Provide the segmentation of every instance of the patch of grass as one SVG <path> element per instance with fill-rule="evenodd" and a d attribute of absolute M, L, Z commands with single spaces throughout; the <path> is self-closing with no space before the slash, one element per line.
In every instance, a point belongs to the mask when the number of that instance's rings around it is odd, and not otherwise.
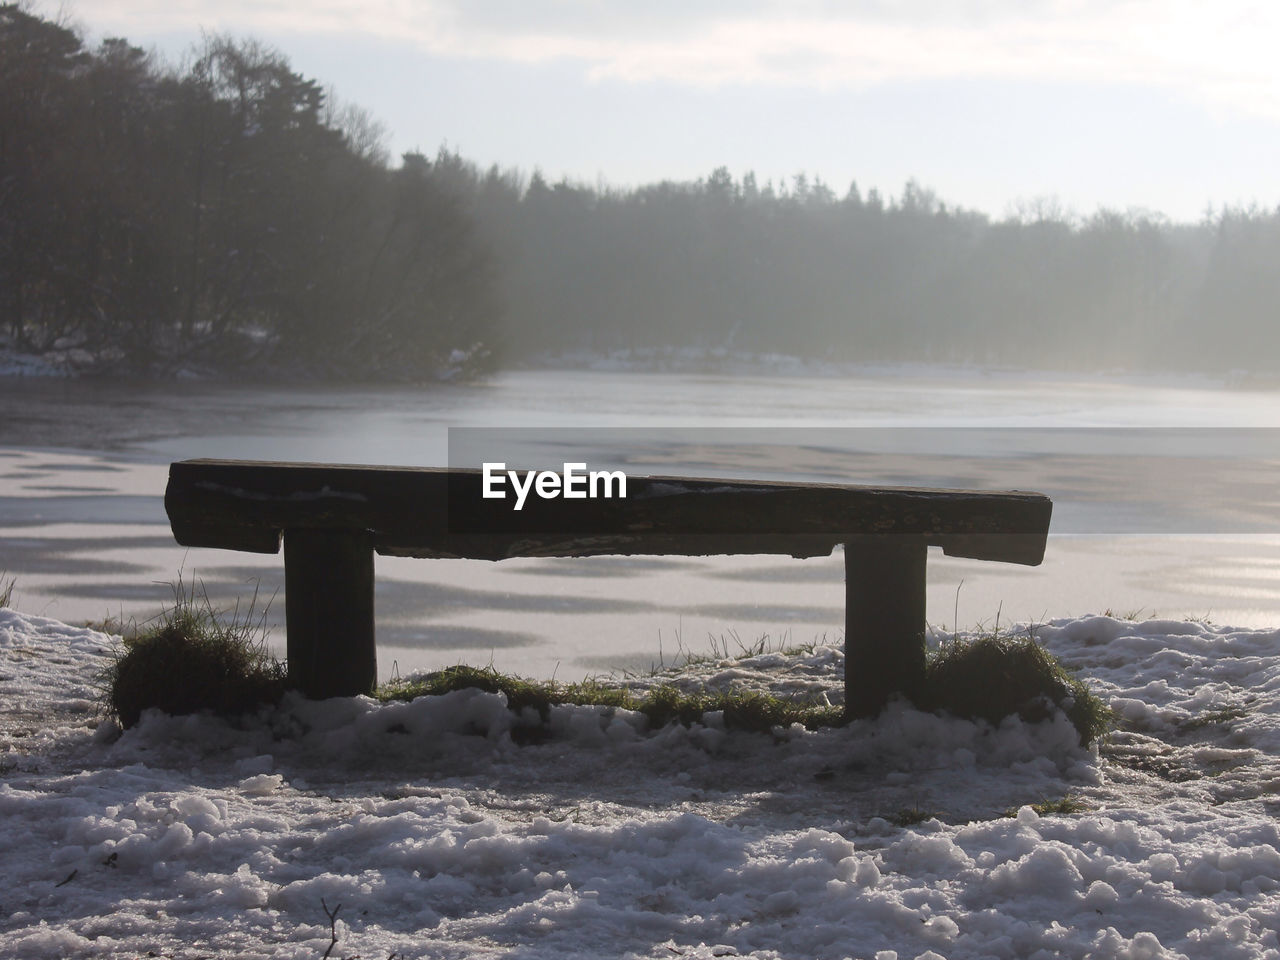
<path fill-rule="evenodd" d="M 1103 616 L 1132 622 L 1136 622 L 1144 616 L 1145 608 L 1134 608 L 1126 610 L 1122 612 L 1116 612 L 1109 607 L 1104 611 Z M 1145 619 L 1154 619 L 1157 615 L 1155 611 L 1152 611 Z"/>
<path fill-rule="evenodd" d="M 806 643 L 793 643 L 788 631 L 775 641 L 769 634 L 763 634 L 753 642 L 743 641 L 733 629 L 717 637 L 708 634 L 708 639 L 712 652 L 708 660 L 742 660 L 769 654 L 776 654 L 790 656 L 812 653 L 818 644 L 818 640 Z"/>
<path fill-rule="evenodd" d="M 905 828 L 925 822 L 935 817 L 937 813 L 917 806 L 903 808 L 884 818 L 896 826 Z"/>
<path fill-rule="evenodd" d="M 0 574 L 0 590 L 0 608 L 9 607 L 16 582 L 16 578 L 11 578 L 4 584 L 4 574 Z"/>
<path fill-rule="evenodd" d="M 214 610 L 203 593 L 197 598 L 194 585 L 188 587 L 178 578 L 173 606 L 123 642 L 123 649 L 106 670 L 103 679 L 107 707 L 126 729 L 136 724 L 144 710 L 152 707 L 174 715 L 210 710 L 221 716 L 235 717 L 264 703 L 277 702 L 286 690 L 286 670 L 270 653 L 266 645 L 265 610 L 255 618 L 256 595 L 243 616 L 237 608 L 229 613 Z"/>
<path fill-rule="evenodd" d="M 375 690 L 374 698 L 382 702 L 409 701 L 421 696 L 443 695 L 460 689 L 479 689 L 486 692 L 505 694 L 510 710 L 518 712 L 527 707 L 532 707 L 545 718 L 551 705 L 561 701 L 555 698 L 555 684 L 528 680 L 499 672 L 492 667 L 477 668 L 465 665 L 457 665 L 446 669 L 381 685 Z"/>
<path fill-rule="evenodd" d="M 1198 716 L 1179 721 L 1176 725 L 1176 732 L 1180 734 L 1187 734 L 1210 726 L 1225 725 L 1248 716 L 1249 712 L 1246 708 L 1235 706 L 1205 713 Z"/>
<path fill-rule="evenodd" d="M 386 684 L 376 690 L 374 696 L 382 702 L 407 701 L 423 695 L 437 695 L 468 687 L 505 694 L 510 710 L 518 713 L 527 708 L 535 709 L 545 724 L 552 705 L 564 704 L 605 706 L 642 712 L 654 729 L 675 722 L 688 725 L 701 721 L 706 713 L 722 711 L 725 728 L 763 732 L 798 722 L 811 729 L 842 722 L 842 708 L 806 703 L 755 692 L 684 693 L 672 684 L 663 684 L 641 696 L 626 688 L 591 679 L 569 685 L 530 680 L 503 674 L 490 667 L 480 668 L 460 665 L 419 677 Z"/>
<path fill-rule="evenodd" d="M 673 685 L 664 684 L 651 690 L 636 709 L 645 714 L 653 727 L 661 727 L 673 721 L 687 724 L 699 721 L 707 712 L 722 712 L 725 728 L 767 733 L 775 727 L 799 723 L 809 729 L 835 725 L 843 721 L 843 708 L 802 702 L 753 691 L 726 691 L 696 694 L 683 693 Z"/>
<path fill-rule="evenodd" d="M 1029 805 L 1034 812 L 1041 816 L 1057 814 L 1062 815 L 1074 814 L 1088 810 L 1090 806 L 1083 798 L 1073 794 L 1067 794 L 1055 800 L 1044 799 L 1040 802 Z M 1004 812 L 1004 816 L 1010 818 L 1016 817 L 1020 808 L 1010 807 Z"/>
<path fill-rule="evenodd" d="M 1031 636 L 1015 637 L 992 634 L 972 640 L 949 643 L 932 656 L 927 663 L 925 687 L 916 705 L 925 710 L 946 712 L 959 717 L 984 720 L 993 725 L 1013 714 L 1033 723 L 1049 718 L 1055 705 L 1064 711 L 1075 727 L 1083 745 L 1102 738 L 1114 722 L 1110 708 Z"/>
<path fill-rule="evenodd" d="M 532 708 L 545 724 L 551 707 L 558 704 L 601 705 L 644 713 L 653 729 L 675 722 L 687 725 L 702 721 L 707 713 L 721 712 L 726 729 L 766 732 L 798 722 L 809 730 L 845 723 L 843 708 L 750 691 L 684 692 L 673 684 L 658 685 L 642 695 L 625 687 L 598 680 L 569 684 L 530 680 L 503 674 L 491 667 L 479 668 L 460 665 L 419 677 L 394 681 L 379 687 L 374 696 L 383 702 L 406 701 L 425 695 L 437 695 L 468 687 L 504 694 L 513 713 Z M 1031 637 L 988 635 L 974 640 L 951 642 L 927 661 L 925 688 L 916 706 L 997 725 L 1007 716 L 1016 714 L 1032 724 L 1050 717 L 1055 706 L 1064 710 L 1085 745 L 1099 739 L 1110 729 L 1114 717 L 1106 704 Z M 756 645 L 742 648 L 743 656 L 756 656 L 761 648 Z"/>
<path fill-rule="evenodd" d="M 676 653 L 669 664 L 661 644 L 661 632 L 659 636 L 659 661 L 648 670 L 649 676 L 680 671 L 693 667 L 729 660 L 743 660 L 767 654 L 779 654 L 785 656 L 809 654 L 826 641 L 825 634 L 811 642 L 792 642 L 788 632 L 776 639 L 766 633 L 752 641 L 743 641 L 735 630 L 730 630 L 718 636 L 708 633 L 709 652 L 701 653 L 684 647 L 680 632 L 676 632 Z"/>

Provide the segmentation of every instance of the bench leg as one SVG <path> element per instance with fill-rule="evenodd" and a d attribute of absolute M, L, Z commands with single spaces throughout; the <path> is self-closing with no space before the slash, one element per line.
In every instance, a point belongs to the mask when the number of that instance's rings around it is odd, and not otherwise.
<path fill-rule="evenodd" d="M 288 529 L 284 535 L 288 673 L 290 684 L 312 699 L 372 693 L 377 671 L 374 620 L 374 566 L 372 545 L 363 533 L 331 530 Z"/>
<path fill-rule="evenodd" d="M 912 699 L 923 689 L 925 658 L 925 587 L 927 544 L 913 537 L 900 535 L 864 537 L 844 545 L 846 574 L 845 712 L 850 717 L 875 717 L 895 692 Z"/>

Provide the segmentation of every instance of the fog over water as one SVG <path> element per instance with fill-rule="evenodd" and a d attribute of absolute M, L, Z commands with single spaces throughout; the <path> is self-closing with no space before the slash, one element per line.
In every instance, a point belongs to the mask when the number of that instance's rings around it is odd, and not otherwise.
<path fill-rule="evenodd" d="M 1274 494 L 1278 395 L 1154 381 L 1063 380 L 907 369 L 834 377 L 786 377 L 542 371 L 512 372 L 478 385 L 419 388 L 258 388 L 203 384 L 126 387 L 83 381 L 9 381 L 0 385 L 8 415 L 0 436 L 0 554 L 22 608 L 72 621 L 115 615 L 143 619 L 160 610 L 178 573 L 199 580 L 216 604 L 273 597 L 269 619 L 283 621 L 281 558 L 177 547 L 161 504 L 169 461 L 191 457 L 463 466 L 490 454 L 515 466 L 581 458 L 639 475 L 682 474 L 1040 490 L 1055 499 L 1055 515 L 1045 563 L 1036 569 L 930 555 L 928 618 L 939 629 L 1061 617 L 1097 613 L 1208 617 L 1220 623 L 1266 627 L 1280 621 L 1280 528 Z M 839 638 L 843 629 L 843 565 L 839 555 L 803 561 L 781 557 L 532 559 L 491 563 L 377 558 L 377 604 L 380 668 L 384 674 L 465 661 L 565 679 L 600 670 L 643 667 L 719 640 Z"/>

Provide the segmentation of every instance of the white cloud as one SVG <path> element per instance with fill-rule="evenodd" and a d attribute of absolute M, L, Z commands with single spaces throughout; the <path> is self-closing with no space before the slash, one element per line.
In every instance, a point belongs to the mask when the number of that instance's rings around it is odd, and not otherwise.
<path fill-rule="evenodd" d="M 1127 84 L 1155 87 L 1241 112 L 1280 118 L 1280 61 L 1272 48 L 1280 30 L 1280 7 L 1241 2 L 1197 3 L 1186 0 L 1133 0 L 1129 2 L 921 2 L 901 4 L 810 2 L 710 2 L 563 0 L 310 0 L 96 0 L 92 8 L 93 28 L 134 35 L 200 27 L 233 31 L 359 33 L 410 43 L 430 55 L 533 63 L 577 62 L 589 78 L 695 86 L 740 85 L 862 89 L 887 82 L 982 77 L 1028 82 Z"/>

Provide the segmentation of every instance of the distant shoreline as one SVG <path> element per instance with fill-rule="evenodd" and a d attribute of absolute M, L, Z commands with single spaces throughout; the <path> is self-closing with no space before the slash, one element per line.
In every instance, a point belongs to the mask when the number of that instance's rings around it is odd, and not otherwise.
<path fill-rule="evenodd" d="M 1280 371 L 1272 372 L 1237 370 L 1222 372 L 1128 369 L 1021 368 L 1002 364 L 971 364 L 941 361 L 863 362 L 826 360 L 783 354 L 753 354 L 701 348 L 682 347 L 678 348 L 643 348 L 609 351 L 579 351 L 539 354 L 509 365 L 507 369 L 551 371 L 653 373 L 700 375 L 842 378 L 882 378 L 899 377 L 990 380 L 1054 379 L 1213 389 L 1280 389 Z"/>
<path fill-rule="evenodd" d="M 926 378 L 990 380 L 1020 380 L 1053 377 L 1074 380 L 1211 389 L 1280 390 L 1280 371 L 1233 370 L 1224 372 L 1130 369 L 1021 368 L 1000 364 L 970 364 L 955 362 L 864 362 L 827 360 L 780 353 L 757 354 L 713 348 L 669 347 L 566 351 L 537 354 L 508 363 L 489 374 L 472 374 L 458 367 L 447 366 L 417 378 L 395 379 L 397 385 L 483 382 L 487 376 L 521 370 L 589 372 L 594 373 L 646 373 L 737 377 L 888 378 Z M 68 351 L 53 351 L 42 354 L 22 353 L 0 345 L 0 379 L 73 379 L 106 377 L 132 381 L 233 383 L 270 381 L 283 384 L 352 385 L 368 382 L 388 383 L 387 378 L 312 376 L 295 369 L 255 367 L 236 374 L 210 366 L 180 365 L 168 373 L 140 378 L 105 369 L 76 368 Z"/>

